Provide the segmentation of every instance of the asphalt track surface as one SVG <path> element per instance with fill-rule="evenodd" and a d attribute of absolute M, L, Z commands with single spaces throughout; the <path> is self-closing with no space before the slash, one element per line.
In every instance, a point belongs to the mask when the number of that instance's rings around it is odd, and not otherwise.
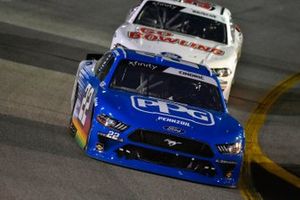
<path fill-rule="evenodd" d="M 245 199 L 241 192 L 245 188 L 231 189 L 202 185 L 128 169 L 100 162 L 86 157 L 74 141 L 67 133 L 67 124 L 70 107 L 69 103 L 74 76 L 79 62 L 87 53 L 104 52 L 108 49 L 114 30 L 122 23 L 130 7 L 138 1 L 132 0 L 91 0 L 87 1 L 69 0 L 0 0 L 0 199 L 52 199 L 234 199 Z M 229 103 L 230 112 L 245 125 L 250 114 L 264 96 L 279 82 L 300 71 L 300 25 L 300 1 L 296 0 L 226 0 L 218 0 L 217 2 L 231 9 L 235 20 L 241 26 L 245 39 L 242 57 L 237 72 Z M 259 143 L 262 150 L 270 159 L 296 176 L 300 177 L 300 152 L 299 148 L 300 136 L 300 82 L 291 89 L 285 92 L 272 107 L 259 134 Z M 247 181 L 253 182 L 255 190 L 265 199 L 300 199 L 299 189 L 264 170 L 257 163 L 251 163 L 252 175 Z"/>

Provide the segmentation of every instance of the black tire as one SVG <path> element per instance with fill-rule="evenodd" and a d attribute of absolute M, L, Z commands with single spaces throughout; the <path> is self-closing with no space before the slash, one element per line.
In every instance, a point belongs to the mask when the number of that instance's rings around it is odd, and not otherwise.
<path fill-rule="evenodd" d="M 71 137 L 75 137 L 77 130 L 72 121 L 72 120 L 71 116 L 69 122 L 68 132 Z"/>

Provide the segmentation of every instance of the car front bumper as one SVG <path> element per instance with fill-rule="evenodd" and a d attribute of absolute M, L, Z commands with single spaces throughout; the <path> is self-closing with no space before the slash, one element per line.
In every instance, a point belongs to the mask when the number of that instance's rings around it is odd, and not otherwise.
<path fill-rule="evenodd" d="M 184 153 L 172 151 L 157 147 L 126 141 L 118 141 L 102 137 L 97 134 L 93 134 L 90 139 L 86 151 L 87 155 L 95 159 L 122 166 L 148 172 L 194 182 L 225 187 L 236 187 L 238 180 L 242 162 L 242 153 L 233 156 L 227 155 L 221 155 L 216 152 L 214 157 L 210 158 L 205 158 Z"/>

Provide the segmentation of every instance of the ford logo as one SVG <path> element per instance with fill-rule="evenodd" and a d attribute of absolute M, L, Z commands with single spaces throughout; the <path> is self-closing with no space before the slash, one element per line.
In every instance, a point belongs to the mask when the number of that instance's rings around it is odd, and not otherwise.
<path fill-rule="evenodd" d="M 171 126 L 166 126 L 162 128 L 164 128 L 164 129 L 170 132 L 176 133 L 179 134 L 183 134 L 184 132 L 185 131 L 177 127 Z"/>
<path fill-rule="evenodd" d="M 169 58 L 173 60 L 178 61 L 182 60 L 182 57 L 179 55 L 173 53 L 167 52 L 161 52 L 161 56 L 162 55 L 165 57 Z"/>
<path fill-rule="evenodd" d="M 170 139 L 166 139 L 163 141 L 167 143 L 169 147 L 172 147 L 177 145 L 181 145 L 183 143 L 175 141 L 174 141 Z"/>

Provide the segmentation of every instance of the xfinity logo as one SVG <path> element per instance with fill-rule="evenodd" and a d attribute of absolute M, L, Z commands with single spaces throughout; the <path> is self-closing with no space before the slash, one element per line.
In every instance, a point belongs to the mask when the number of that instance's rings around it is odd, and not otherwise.
<path fill-rule="evenodd" d="M 177 8 L 177 6 L 175 5 L 165 3 L 159 2 L 153 2 L 151 3 L 155 6 L 159 6 L 168 8 L 172 9 L 172 10 Z"/>
<path fill-rule="evenodd" d="M 129 66 L 136 67 L 140 67 L 147 68 L 153 70 L 154 70 L 159 67 L 150 63 L 144 63 L 136 61 L 129 61 Z"/>
<path fill-rule="evenodd" d="M 167 142 L 168 146 L 171 147 L 182 144 L 181 142 L 174 141 L 170 139 L 165 139 L 164 142 Z"/>
<path fill-rule="evenodd" d="M 169 101 L 149 98 L 138 96 L 131 96 L 131 99 L 132 105 L 136 110 L 147 113 L 161 115 L 188 121 L 207 126 L 213 126 L 215 123 L 214 119 L 212 114 L 204 110 L 200 109 L 191 108 L 190 106 L 179 104 Z"/>

